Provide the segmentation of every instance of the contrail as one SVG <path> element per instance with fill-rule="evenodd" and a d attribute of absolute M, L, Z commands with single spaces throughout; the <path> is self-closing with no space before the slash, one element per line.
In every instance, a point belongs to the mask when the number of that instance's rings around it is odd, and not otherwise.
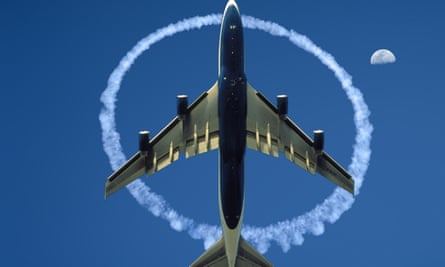
<path fill-rule="evenodd" d="M 313 43 L 309 38 L 294 31 L 286 29 L 278 24 L 266 21 L 249 16 L 243 16 L 243 26 L 250 29 L 262 30 L 274 36 L 286 38 L 295 45 L 314 55 L 325 65 L 332 70 L 342 86 L 353 106 L 356 131 L 355 142 L 351 162 L 348 168 L 355 181 L 355 191 L 357 196 L 362 185 L 368 167 L 371 153 L 370 145 L 373 128 L 369 120 L 370 112 L 359 89 L 353 86 L 351 76 L 335 61 L 334 57 Z M 119 134 L 116 129 L 115 114 L 117 95 L 123 77 L 137 58 L 152 45 L 165 38 L 181 32 L 200 28 L 204 26 L 219 25 L 222 18 L 222 14 L 211 14 L 206 16 L 198 16 L 186 19 L 159 29 L 141 40 L 125 55 L 109 77 L 107 86 L 102 94 L 101 99 L 103 106 L 99 117 L 102 129 L 102 137 L 104 149 L 109 158 L 112 169 L 115 170 L 125 162 L 126 158 L 122 151 Z M 288 251 L 292 245 L 301 245 L 304 241 L 303 235 L 309 233 L 316 235 L 323 235 L 326 222 L 333 223 L 339 219 L 342 214 L 350 208 L 354 202 L 354 198 L 344 190 L 338 188 L 321 203 L 317 205 L 314 209 L 302 215 L 264 227 L 243 226 L 243 236 L 262 253 L 267 252 L 272 240 L 280 245 L 284 252 Z M 193 239 L 203 239 L 205 248 L 213 244 L 222 234 L 220 227 L 196 222 L 192 219 L 185 217 L 172 208 L 162 196 L 154 192 L 139 179 L 126 187 L 137 202 L 151 212 L 154 216 L 164 218 L 175 231 L 187 231 Z"/>

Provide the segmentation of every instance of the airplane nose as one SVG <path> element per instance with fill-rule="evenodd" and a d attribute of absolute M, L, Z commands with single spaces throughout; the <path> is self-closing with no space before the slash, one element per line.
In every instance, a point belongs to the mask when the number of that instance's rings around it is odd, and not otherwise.
<path fill-rule="evenodd" d="M 239 14 L 238 6 L 237 5 L 235 1 L 233 0 L 229 0 L 225 8 L 225 13 L 228 14 L 233 14 L 231 13 L 235 12 Z"/>

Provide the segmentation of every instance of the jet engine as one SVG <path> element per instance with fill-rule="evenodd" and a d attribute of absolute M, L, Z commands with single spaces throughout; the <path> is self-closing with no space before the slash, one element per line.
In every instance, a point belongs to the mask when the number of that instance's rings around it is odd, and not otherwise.
<path fill-rule="evenodd" d="M 150 132 L 148 131 L 140 131 L 139 134 L 139 148 L 140 152 L 144 157 L 148 156 L 148 153 L 150 149 Z"/>
<path fill-rule="evenodd" d="M 314 145 L 314 149 L 317 155 L 321 154 L 322 150 L 323 152 L 324 142 L 324 131 L 322 130 L 314 130 L 313 133 Z"/>
<path fill-rule="evenodd" d="M 288 111 L 288 96 L 286 95 L 277 95 L 277 108 L 279 116 L 283 119 L 286 118 Z"/>
<path fill-rule="evenodd" d="M 188 96 L 186 95 L 178 95 L 177 98 L 177 115 L 181 118 L 179 119 L 184 119 L 184 117 L 185 117 L 188 105 Z"/>

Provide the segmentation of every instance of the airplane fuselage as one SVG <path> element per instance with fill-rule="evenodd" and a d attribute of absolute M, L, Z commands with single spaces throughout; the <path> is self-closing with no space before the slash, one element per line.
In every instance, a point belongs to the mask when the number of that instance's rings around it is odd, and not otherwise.
<path fill-rule="evenodd" d="M 247 90 L 246 89 L 247 83 L 244 71 L 244 55 L 243 32 L 240 13 L 235 3 L 230 0 L 226 7 L 221 27 L 219 44 L 218 81 L 219 90 L 218 105 L 219 127 L 220 134 L 219 145 L 219 203 L 221 220 L 226 246 L 226 251 L 230 267 L 235 264 L 242 221 L 244 202 L 244 158 L 246 143 Z"/>
<path fill-rule="evenodd" d="M 221 204 L 225 221 L 229 228 L 233 229 L 238 225 L 242 210 L 243 202 L 244 158 L 246 143 L 246 115 L 247 111 L 246 104 L 247 100 L 246 91 L 246 80 L 244 72 L 243 41 L 243 35 L 241 21 L 238 11 L 234 6 L 229 6 L 226 11 L 221 28 L 219 56 L 219 100 L 218 107 L 220 138 L 220 182 Z"/>

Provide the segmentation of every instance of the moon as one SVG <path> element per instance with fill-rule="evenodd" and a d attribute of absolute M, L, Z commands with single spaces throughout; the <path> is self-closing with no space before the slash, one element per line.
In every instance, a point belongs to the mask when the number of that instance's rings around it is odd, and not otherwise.
<path fill-rule="evenodd" d="M 372 55 L 370 59 L 370 63 L 374 65 L 377 64 L 384 64 L 393 63 L 396 61 L 396 57 L 394 55 L 390 50 L 386 49 L 378 49 L 380 50 L 376 50 Z"/>

